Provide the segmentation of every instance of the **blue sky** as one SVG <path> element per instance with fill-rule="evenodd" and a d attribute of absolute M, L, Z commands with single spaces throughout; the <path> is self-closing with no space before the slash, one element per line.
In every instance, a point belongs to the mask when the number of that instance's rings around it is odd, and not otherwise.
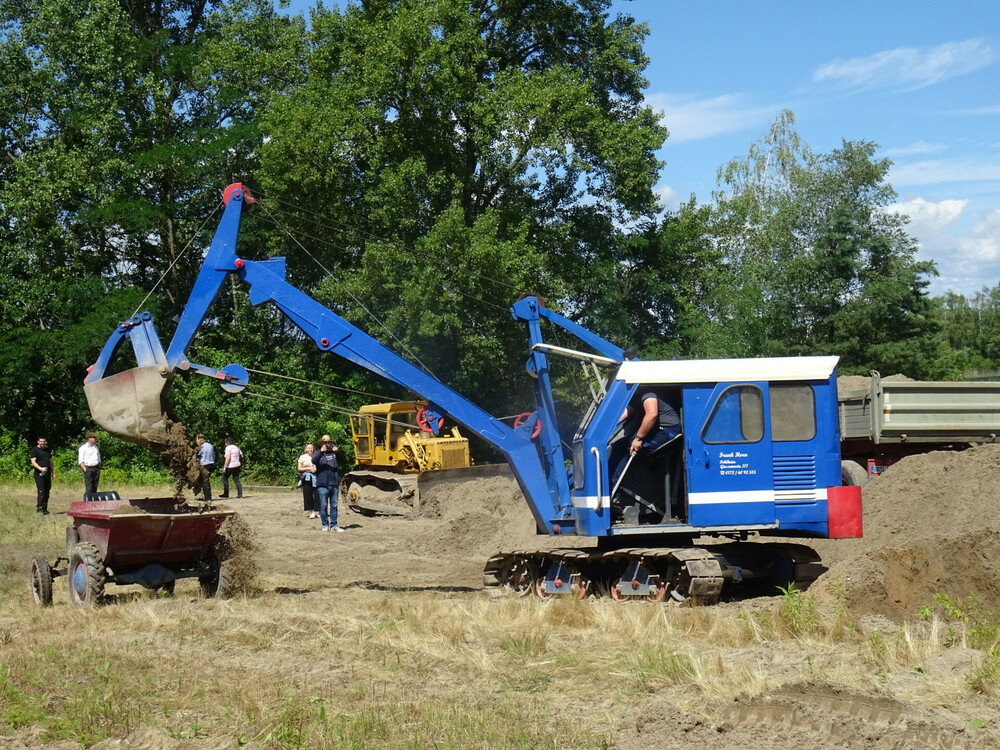
<path fill-rule="evenodd" d="M 968 295 L 1000 283 L 1000 1 L 941 2 L 884 0 L 823 2 L 681 2 L 677 0 L 616 0 L 611 12 L 631 15 L 650 26 L 645 48 L 649 57 L 647 101 L 658 110 L 671 134 L 659 155 L 666 163 L 657 189 L 668 208 L 694 193 L 700 201 L 710 201 L 718 167 L 745 152 L 785 107 L 795 112 L 797 132 L 817 153 L 839 148 L 842 139 L 874 141 L 894 163 L 889 178 L 899 195 L 895 208 L 911 217 L 909 232 L 919 241 L 921 258 L 934 259 L 941 275 L 930 285 L 933 295 L 950 289 Z M 292 0 L 290 11 L 302 12 L 314 2 Z"/>

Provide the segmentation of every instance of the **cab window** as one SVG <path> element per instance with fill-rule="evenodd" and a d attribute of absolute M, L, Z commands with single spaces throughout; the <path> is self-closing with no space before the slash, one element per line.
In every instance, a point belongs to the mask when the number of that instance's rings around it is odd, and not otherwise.
<path fill-rule="evenodd" d="M 398 448 L 398 441 L 408 430 L 415 431 L 419 429 L 416 423 L 416 413 L 412 411 L 410 412 L 396 412 L 390 414 L 389 427 L 389 434 L 390 448 Z"/>
<path fill-rule="evenodd" d="M 804 384 L 771 384 L 770 391 L 771 413 L 770 415 L 772 439 L 776 441 L 809 441 L 815 437 L 817 427 L 816 422 L 815 395 L 812 387 Z"/>
<path fill-rule="evenodd" d="M 763 396 L 759 387 L 751 385 L 730 386 L 720 395 L 702 432 L 702 441 L 709 444 L 738 443 L 753 443 L 761 440 L 764 433 L 763 408 Z"/>
<path fill-rule="evenodd" d="M 370 435 L 371 427 L 371 419 L 359 416 L 351 416 L 352 429 L 356 440 L 356 455 L 364 457 L 370 455 L 371 445 Z"/>

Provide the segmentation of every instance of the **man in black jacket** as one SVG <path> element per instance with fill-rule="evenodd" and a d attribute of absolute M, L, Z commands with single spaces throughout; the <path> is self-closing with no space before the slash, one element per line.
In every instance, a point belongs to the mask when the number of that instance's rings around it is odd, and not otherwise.
<path fill-rule="evenodd" d="M 37 446 L 30 451 L 29 458 L 33 471 L 36 487 L 36 512 L 45 515 L 49 513 L 47 507 L 52 483 L 53 473 L 51 455 L 47 447 L 47 439 L 40 436 L 37 440 Z"/>

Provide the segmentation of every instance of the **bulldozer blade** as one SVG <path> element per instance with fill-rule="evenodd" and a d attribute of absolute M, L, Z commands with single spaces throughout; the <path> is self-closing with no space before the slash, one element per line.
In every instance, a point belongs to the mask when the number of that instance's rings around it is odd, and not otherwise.
<path fill-rule="evenodd" d="M 85 385 L 84 388 L 92 416 L 97 424 L 111 434 L 124 440 L 154 450 L 161 450 L 167 443 L 169 431 L 168 408 L 163 398 L 174 376 L 165 366 L 154 365 L 134 368 L 101 379 Z"/>

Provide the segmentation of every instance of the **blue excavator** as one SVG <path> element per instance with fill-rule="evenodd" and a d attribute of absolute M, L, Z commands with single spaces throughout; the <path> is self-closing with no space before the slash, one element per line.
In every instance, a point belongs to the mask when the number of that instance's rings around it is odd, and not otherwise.
<path fill-rule="evenodd" d="M 137 314 L 117 327 L 86 376 L 84 389 L 95 421 L 114 436 L 158 450 L 177 437 L 165 394 L 178 371 L 215 378 L 225 390 L 237 394 L 248 385 L 248 371 L 238 363 L 219 369 L 192 363 L 185 354 L 227 278 L 234 276 L 247 285 L 252 305 L 273 304 L 320 348 L 390 380 L 427 404 L 423 422 L 435 430 L 445 416 L 492 446 L 505 458 L 541 533 L 554 543 L 545 549 L 501 551 L 485 562 L 484 585 L 544 598 L 605 593 L 621 601 L 640 599 L 714 603 L 728 587 L 806 585 L 825 569 L 813 549 L 787 538 L 849 538 L 862 536 L 860 487 L 842 486 L 835 357 L 646 361 L 626 357 L 624 350 L 545 306 L 537 296 L 525 296 L 512 304 L 511 314 L 527 331 L 527 374 L 534 387 L 535 405 L 513 426 L 487 412 L 287 282 L 284 257 L 247 261 L 236 251 L 241 217 L 255 200 L 238 182 L 225 189 L 225 210 L 168 348 L 163 348 L 150 313 Z M 593 399 L 569 443 L 572 454 L 566 456 L 550 379 L 550 361 L 561 357 L 578 361 L 594 375 Z M 651 392 L 673 406 L 680 418 L 680 435 L 653 451 L 630 452 L 633 435 L 623 416 L 631 402 Z M 581 349 L 557 347 L 543 340 L 543 326 L 557 326 L 580 341 Z M 125 340 L 131 343 L 137 366 L 114 373 L 110 367 Z M 592 544 L 558 544 L 561 537 L 586 537 Z M 624 470 L 612 485 L 615 468 L 624 463 Z"/>

